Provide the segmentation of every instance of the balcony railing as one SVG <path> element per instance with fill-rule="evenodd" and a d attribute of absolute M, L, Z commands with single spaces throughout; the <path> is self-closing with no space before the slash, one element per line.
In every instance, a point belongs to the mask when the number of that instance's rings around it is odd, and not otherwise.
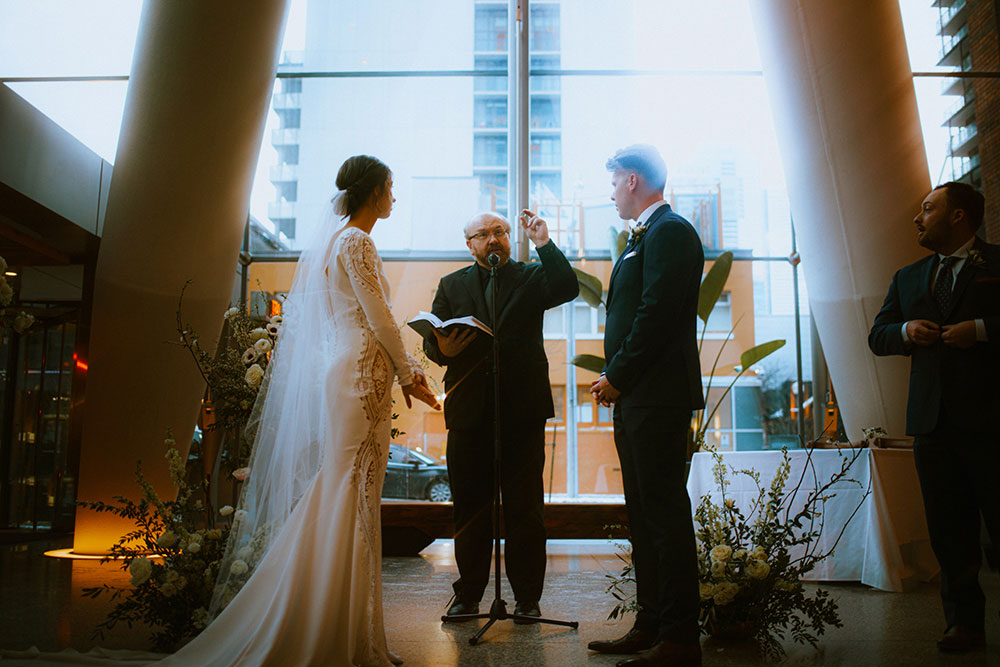
<path fill-rule="evenodd" d="M 966 8 L 967 4 L 966 0 L 959 0 L 948 7 L 943 9 L 939 15 L 937 23 L 938 33 L 940 34 L 956 16 L 960 12 Z"/>
<path fill-rule="evenodd" d="M 967 37 L 968 33 L 968 25 L 966 24 L 953 35 L 944 37 L 942 41 L 942 48 L 941 55 L 943 59 L 949 55 L 961 41 Z"/>
<path fill-rule="evenodd" d="M 972 147 L 966 145 L 970 140 L 978 134 L 977 126 L 974 122 L 966 126 L 951 128 L 950 147 L 953 156 L 966 155 Z"/>
<path fill-rule="evenodd" d="M 295 218 L 295 202 L 280 201 L 278 202 L 272 202 L 268 204 L 268 217 L 272 220 Z"/>
<path fill-rule="evenodd" d="M 284 128 L 282 129 L 276 129 L 272 130 L 271 139 L 271 143 L 275 146 L 294 145 L 299 143 L 299 128 Z"/>
<path fill-rule="evenodd" d="M 275 110 L 284 109 L 296 109 L 301 108 L 301 93 L 278 93 L 273 95 L 273 106 Z"/>
<path fill-rule="evenodd" d="M 280 164 L 269 167 L 269 178 L 272 183 L 297 181 L 297 165 L 289 164 Z"/>

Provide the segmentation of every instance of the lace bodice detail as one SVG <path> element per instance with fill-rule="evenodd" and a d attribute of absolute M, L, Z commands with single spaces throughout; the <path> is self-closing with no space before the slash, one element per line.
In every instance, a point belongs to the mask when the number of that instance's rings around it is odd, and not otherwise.
<path fill-rule="evenodd" d="M 414 374 L 420 372 L 418 363 L 405 351 L 399 328 L 393 318 L 391 308 L 389 283 L 384 273 L 381 259 L 370 236 L 360 229 L 349 227 L 342 231 L 334 244 L 330 275 L 331 283 L 331 305 L 335 315 L 346 311 L 353 315 L 358 325 L 371 331 L 391 359 L 395 373 L 401 385 L 412 383 Z M 334 276 L 333 267 L 339 269 Z"/>

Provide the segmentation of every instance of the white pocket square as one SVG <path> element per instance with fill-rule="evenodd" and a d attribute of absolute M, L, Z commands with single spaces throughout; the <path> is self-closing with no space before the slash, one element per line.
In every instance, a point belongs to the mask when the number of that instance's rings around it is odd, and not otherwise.
<path fill-rule="evenodd" d="M 627 259 L 636 255 L 636 251 L 634 250 L 625 255 L 622 259 L 623 261 Z"/>

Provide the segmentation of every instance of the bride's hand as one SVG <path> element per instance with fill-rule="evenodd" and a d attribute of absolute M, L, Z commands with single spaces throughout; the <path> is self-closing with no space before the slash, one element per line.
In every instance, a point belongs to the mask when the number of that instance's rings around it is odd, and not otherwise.
<path fill-rule="evenodd" d="M 430 389 L 427 383 L 426 378 L 423 374 L 415 374 L 411 384 L 402 386 L 403 395 L 408 408 L 412 408 L 411 397 L 415 398 L 425 403 L 434 409 L 440 410 L 441 407 L 436 397 Z"/>

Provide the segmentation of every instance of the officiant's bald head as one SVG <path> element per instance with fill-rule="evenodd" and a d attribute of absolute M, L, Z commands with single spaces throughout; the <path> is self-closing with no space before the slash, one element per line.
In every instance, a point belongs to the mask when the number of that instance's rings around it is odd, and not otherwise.
<path fill-rule="evenodd" d="M 472 216 L 463 228 L 467 246 L 479 265 L 489 268 L 488 258 L 490 254 L 496 253 L 500 259 L 499 265 L 503 265 L 509 260 L 511 252 L 510 239 L 511 226 L 505 217 L 495 212 L 481 212 Z"/>

